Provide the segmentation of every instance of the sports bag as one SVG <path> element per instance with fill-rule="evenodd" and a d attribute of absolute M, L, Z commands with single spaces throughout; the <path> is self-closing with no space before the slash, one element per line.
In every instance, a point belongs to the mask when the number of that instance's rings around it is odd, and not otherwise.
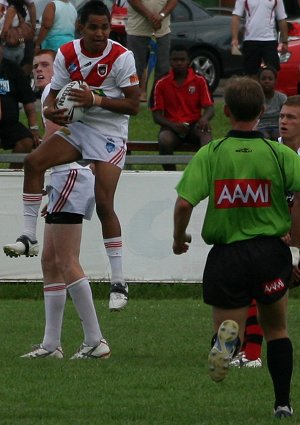
<path fill-rule="evenodd" d="M 16 27 L 10 26 L 10 27 L 6 32 L 3 40 L 8 47 L 16 47 L 25 42 L 26 41 L 33 40 L 34 36 L 35 36 L 35 32 L 30 23 L 26 22 L 25 21 L 23 17 L 18 14 L 17 14 L 19 21 L 19 25 Z"/>

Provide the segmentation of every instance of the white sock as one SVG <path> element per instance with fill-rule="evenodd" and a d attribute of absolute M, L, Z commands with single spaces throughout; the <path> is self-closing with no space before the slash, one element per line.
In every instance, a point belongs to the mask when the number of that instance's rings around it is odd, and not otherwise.
<path fill-rule="evenodd" d="M 124 286 L 124 279 L 122 265 L 122 237 L 115 237 L 117 238 L 104 239 L 104 244 L 108 258 L 109 258 L 111 269 L 111 283 L 122 283 Z"/>
<path fill-rule="evenodd" d="M 36 241 L 36 232 L 37 222 L 39 210 L 42 200 L 42 194 L 31 194 L 23 193 L 23 214 L 24 226 L 22 234 L 28 236 L 32 241 Z"/>
<path fill-rule="evenodd" d="M 81 320 L 84 334 L 84 343 L 90 346 L 95 346 L 99 345 L 100 341 L 103 337 L 100 328 L 95 309 L 93 300 L 92 293 L 89 282 L 87 278 L 83 278 L 70 284 L 67 288 L 71 297 L 77 312 Z"/>
<path fill-rule="evenodd" d="M 65 303 L 66 299 L 66 287 L 65 283 L 52 283 L 44 286 L 45 322 L 44 338 L 42 344 L 45 349 L 49 351 L 54 351 L 57 347 L 61 345 L 61 340 L 60 342 L 64 310 Z"/>

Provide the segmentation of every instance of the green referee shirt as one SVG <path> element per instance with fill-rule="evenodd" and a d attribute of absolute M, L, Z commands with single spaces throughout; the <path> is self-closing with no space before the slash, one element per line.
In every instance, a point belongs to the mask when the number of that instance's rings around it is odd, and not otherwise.
<path fill-rule="evenodd" d="M 291 222 L 286 196 L 287 191 L 300 191 L 300 157 L 294 151 L 282 144 L 264 139 L 260 132 L 243 132 L 231 130 L 225 138 L 212 141 L 198 151 L 186 168 L 181 179 L 176 187 L 179 196 L 195 206 L 202 200 L 208 197 L 208 204 L 202 230 L 202 237 L 207 244 L 228 243 L 244 240 L 259 236 L 283 236 L 290 230 Z"/>

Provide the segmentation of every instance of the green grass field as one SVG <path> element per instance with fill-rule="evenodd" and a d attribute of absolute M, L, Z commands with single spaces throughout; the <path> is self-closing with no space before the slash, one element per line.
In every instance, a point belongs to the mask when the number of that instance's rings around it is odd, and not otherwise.
<path fill-rule="evenodd" d="M 171 285 L 131 285 L 130 290 L 130 301 L 127 309 L 116 314 L 108 312 L 108 298 L 109 286 L 105 284 L 92 284 L 102 330 L 111 347 L 112 355 L 108 360 L 73 361 L 69 360 L 82 342 L 81 325 L 71 302 L 67 301 L 62 339 L 65 356 L 64 360 L 46 359 L 33 360 L 21 359 L 20 355 L 30 350 L 32 344 L 41 342 L 44 324 L 44 309 L 40 284 L 2 285 L 0 287 L 0 326 L 2 338 L 2 348 L 0 354 L 0 425 L 244 425 L 269 425 L 277 422 L 273 417 L 273 390 L 266 364 L 265 343 L 263 347 L 263 367 L 259 369 L 231 369 L 226 380 L 218 384 L 211 381 L 207 373 L 207 360 L 212 332 L 210 308 L 202 302 L 200 285 L 179 284 Z M 295 365 L 292 389 L 292 402 L 295 412 L 294 417 L 287 420 L 291 424 L 300 424 L 300 352 L 299 329 L 300 289 L 294 289 L 289 307 L 289 327 L 294 346 Z M 142 104 L 140 114 L 131 119 L 129 138 L 133 140 L 156 140 L 158 129 L 153 123 L 149 110 Z M 216 104 L 216 115 L 213 121 L 213 138 L 221 137 L 229 130 L 228 122 L 222 113 L 222 102 Z"/>
<path fill-rule="evenodd" d="M 159 130 L 159 126 L 154 123 L 152 118 L 152 114 L 145 104 L 141 104 L 140 110 L 139 114 L 130 118 L 129 131 L 129 140 L 157 140 Z M 215 103 L 215 115 L 212 121 L 212 134 L 213 138 L 223 137 L 229 129 L 229 122 L 223 113 L 223 102 L 219 101 Z M 162 170 L 162 166 L 153 164 L 151 165 L 134 165 L 129 168 L 133 170 Z M 184 169 L 185 165 L 177 165 L 177 170 L 179 171 Z M 148 152 L 149 156 L 154 152 Z"/>
<path fill-rule="evenodd" d="M 151 112 L 145 103 L 141 103 L 139 113 L 135 116 L 130 117 L 129 126 L 129 140 L 157 140 L 158 130 L 159 132 L 159 126 L 154 123 L 152 118 L 152 114 Z M 214 138 L 223 137 L 221 136 L 225 135 L 229 128 L 229 124 L 228 119 L 224 116 L 223 111 L 223 101 L 217 101 L 215 104 L 215 115 L 212 121 L 212 133 Z M 27 125 L 25 114 L 21 112 L 20 117 L 22 122 Z M 39 120 L 39 125 L 42 133 L 43 132 L 42 127 L 41 120 Z"/>
<path fill-rule="evenodd" d="M 159 126 L 154 123 L 152 119 L 152 115 L 150 111 L 145 104 L 141 104 L 139 114 L 130 118 L 129 131 L 129 140 L 157 140 L 158 130 L 159 132 Z M 215 115 L 211 122 L 212 128 L 212 132 L 213 138 L 218 138 L 224 136 L 227 132 L 229 128 L 229 123 L 228 119 L 224 116 L 223 111 L 223 101 L 219 101 L 215 103 Z"/>
<path fill-rule="evenodd" d="M 152 115 L 146 104 L 141 104 L 139 114 L 130 118 L 129 129 L 129 140 L 157 140 L 159 128 L 152 120 Z M 212 121 L 212 133 L 214 138 L 222 137 L 226 134 L 229 128 L 229 123 L 227 118 L 223 114 L 223 101 L 219 101 L 215 103 L 215 116 Z M 135 165 L 130 168 L 136 170 L 163 170 L 160 165 Z M 27 122 L 23 112 L 20 115 L 21 120 L 27 127 Z M 8 164 L 0 164 L 0 168 L 7 168 Z M 41 128 L 41 135 L 43 132 L 41 122 L 39 119 L 40 130 Z M 178 166 L 178 170 L 183 169 L 185 166 Z M 0 153 L 6 151 L 0 149 Z M 153 154 L 153 152 L 149 152 L 148 154 Z"/>
<path fill-rule="evenodd" d="M 203 303 L 199 285 L 135 285 L 131 287 L 132 298 L 127 309 L 119 313 L 109 313 L 107 300 L 108 287 L 104 285 L 100 290 L 93 286 L 97 300 L 96 305 L 104 335 L 111 346 L 112 356 L 107 360 L 70 361 L 69 357 L 76 351 L 82 340 L 81 326 L 71 302 L 67 301 L 62 340 L 65 356 L 63 360 L 49 359 L 29 360 L 18 357 L 30 349 L 30 345 L 41 342 L 43 332 L 44 314 L 41 290 L 37 285 L 15 286 L 11 289 L 4 287 L 0 295 L 0 317 L 2 333 L 0 388 L 0 425 L 7 425 L 162 425 L 269 425 L 276 422 L 272 412 L 273 397 L 271 381 L 268 374 L 265 357 L 265 344 L 263 348 L 263 367 L 259 369 L 231 369 L 228 378 L 217 385 L 207 375 L 207 359 L 212 331 L 210 308 Z M 294 343 L 295 366 L 292 390 L 292 400 L 295 414 L 287 423 L 300 424 L 299 317 L 300 300 L 294 297 L 290 300 L 289 313 L 290 333 Z M 24 299 L 15 299 L 18 290 L 23 291 Z"/>

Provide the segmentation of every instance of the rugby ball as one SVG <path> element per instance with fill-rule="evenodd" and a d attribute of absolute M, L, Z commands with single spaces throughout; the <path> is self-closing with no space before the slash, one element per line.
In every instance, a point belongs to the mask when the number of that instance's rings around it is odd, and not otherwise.
<path fill-rule="evenodd" d="M 59 109 L 67 109 L 66 115 L 69 117 L 70 122 L 74 122 L 78 121 L 82 119 L 84 114 L 84 108 L 76 106 L 76 102 L 69 99 L 69 94 L 71 89 L 81 89 L 80 85 L 84 85 L 90 87 L 83 81 L 71 81 L 62 88 L 57 95 L 56 107 Z"/>

